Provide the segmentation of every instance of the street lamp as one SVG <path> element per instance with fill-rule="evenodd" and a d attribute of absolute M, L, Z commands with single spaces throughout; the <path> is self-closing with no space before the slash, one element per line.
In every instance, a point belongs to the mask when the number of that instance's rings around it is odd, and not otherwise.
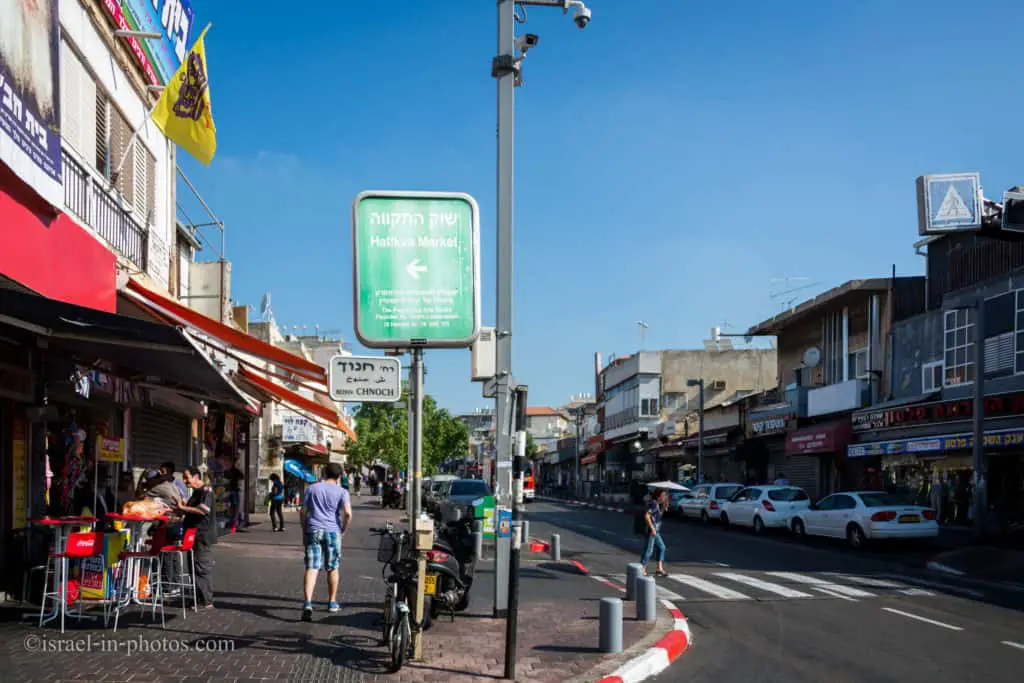
<path fill-rule="evenodd" d="M 650 328 L 647 322 L 642 320 L 637 320 L 636 323 L 639 329 L 641 338 L 641 344 L 640 349 L 641 351 L 645 348 L 647 330 Z"/>
<path fill-rule="evenodd" d="M 581 474 L 580 469 L 581 465 L 580 453 L 582 442 L 582 427 L 586 418 L 592 416 L 595 411 L 594 405 L 586 404 L 570 409 L 570 412 L 574 415 L 576 427 L 575 471 L 574 486 L 576 497 L 579 498 L 582 492 L 581 481 Z"/>
<path fill-rule="evenodd" d="M 703 458 L 704 416 L 704 390 L 705 386 L 703 378 L 699 379 L 687 379 L 687 387 L 699 387 L 698 406 L 698 417 L 699 421 L 698 430 L 698 454 L 697 483 L 703 482 Z"/>

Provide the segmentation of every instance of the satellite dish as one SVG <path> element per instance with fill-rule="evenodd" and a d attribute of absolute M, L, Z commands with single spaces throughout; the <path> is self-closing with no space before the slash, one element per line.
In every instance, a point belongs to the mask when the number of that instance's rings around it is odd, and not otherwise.
<path fill-rule="evenodd" d="M 821 351 L 816 347 L 810 347 L 804 352 L 802 361 L 804 366 L 809 368 L 813 368 L 817 367 L 821 359 Z"/>

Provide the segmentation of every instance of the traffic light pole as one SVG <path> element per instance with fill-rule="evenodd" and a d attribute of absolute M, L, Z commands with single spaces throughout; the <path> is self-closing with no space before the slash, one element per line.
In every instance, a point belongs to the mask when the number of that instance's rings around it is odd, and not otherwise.
<path fill-rule="evenodd" d="M 508 608 L 506 623 L 506 641 L 504 679 L 515 680 L 516 668 L 520 563 L 523 538 L 524 503 L 522 477 L 525 467 L 527 395 L 527 387 L 517 387 L 515 391 L 515 446 L 516 452 L 513 465 L 513 494 L 512 539 L 509 573 Z"/>

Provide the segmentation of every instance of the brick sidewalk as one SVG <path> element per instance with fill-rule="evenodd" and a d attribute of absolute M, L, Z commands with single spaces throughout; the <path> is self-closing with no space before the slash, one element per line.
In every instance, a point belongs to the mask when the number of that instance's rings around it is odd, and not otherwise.
<path fill-rule="evenodd" d="M 117 635 L 95 623 L 70 621 L 65 635 L 53 628 L 38 629 L 31 620 L 21 620 L 22 608 L 0 610 L 0 666 L 5 680 L 205 683 L 260 680 L 311 681 L 451 681 L 496 680 L 503 672 L 504 621 L 490 618 L 494 574 L 486 562 L 479 569 L 471 608 L 452 623 L 443 618 L 425 635 L 425 658 L 392 675 L 386 672 L 387 652 L 378 642 L 382 591 L 375 541 L 365 530 L 401 513 L 386 513 L 357 499 L 356 526 L 346 537 L 339 598 L 343 608 L 339 614 L 316 613 L 312 624 L 300 621 L 302 558 L 301 538 L 296 513 L 286 513 L 287 532 L 274 535 L 265 517 L 255 516 L 249 531 L 223 537 L 216 551 L 215 587 L 217 608 L 182 618 L 180 608 L 168 607 L 166 630 L 133 610 L 122 617 Z M 598 600 L 614 592 L 561 566 L 531 559 L 524 563 L 518 650 L 520 681 L 565 681 L 605 661 L 596 651 Z M 649 625 L 630 622 L 627 606 L 626 647 L 648 635 Z M 209 644 L 229 651 L 195 652 Z M 318 598 L 326 597 L 322 578 Z"/>

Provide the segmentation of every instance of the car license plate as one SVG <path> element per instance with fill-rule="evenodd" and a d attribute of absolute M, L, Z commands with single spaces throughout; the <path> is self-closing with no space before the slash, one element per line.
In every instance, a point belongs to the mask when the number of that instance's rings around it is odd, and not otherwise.
<path fill-rule="evenodd" d="M 919 515 L 901 515 L 898 521 L 901 523 L 918 523 L 921 519 Z"/>
<path fill-rule="evenodd" d="M 437 575 L 427 575 L 425 578 L 424 591 L 426 595 L 435 595 L 437 590 Z"/>

